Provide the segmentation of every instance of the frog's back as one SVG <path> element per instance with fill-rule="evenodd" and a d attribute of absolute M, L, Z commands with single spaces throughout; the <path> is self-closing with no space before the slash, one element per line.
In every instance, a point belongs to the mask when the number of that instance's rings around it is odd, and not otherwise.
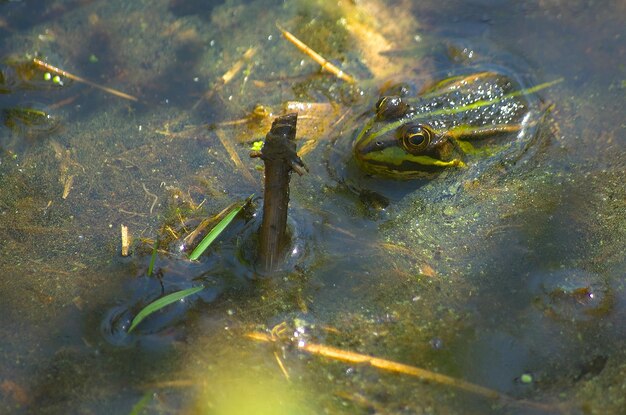
<path fill-rule="evenodd" d="M 527 95 L 522 93 L 523 87 L 510 76 L 502 72 L 492 70 L 474 72 L 467 75 L 459 75 L 448 78 L 423 88 L 413 100 L 416 118 L 421 114 L 434 128 L 439 129 L 451 128 L 460 125 L 474 126 L 497 125 L 520 123 L 527 114 L 530 106 Z"/>

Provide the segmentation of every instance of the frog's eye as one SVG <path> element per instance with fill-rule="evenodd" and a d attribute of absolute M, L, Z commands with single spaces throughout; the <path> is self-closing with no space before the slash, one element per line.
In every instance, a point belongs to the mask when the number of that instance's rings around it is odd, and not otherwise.
<path fill-rule="evenodd" d="M 403 116 L 408 113 L 410 107 L 407 103 L 403 102 L 401 98 L 397 96 L 384 96 L 379 99 L 376 104 L 375 107 L 377 118 L 383 120 L 394 120 L 399 118 Z"/>
<path fill-rule="evenodd" d="M 398 129 L 397 131 L 400 142 L 405 151 L 412 153 L 422 152 L 430 143 L 433 136 L 433 131 L 427 125 L 419 124 L 405 124 Z"/>

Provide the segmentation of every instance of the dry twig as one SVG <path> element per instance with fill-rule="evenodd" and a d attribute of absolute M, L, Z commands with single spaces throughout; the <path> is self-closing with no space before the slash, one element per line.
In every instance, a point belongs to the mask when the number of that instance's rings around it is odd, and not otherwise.
<path fill-rule="evenodd" d="M 241 58 L 227 71 L 220 77 L 216 81 L 212 87 L 206 92 L 203 95 L 193 106 L 192 109 L 196 109 L 204 100 L 208 100 L 212 97 L 214 93 L 219 91 L 222 87 L 230 82 L 242 69 L 244 64 L 251 59 L 255 55 L 257 50 L 254 46 L 250 48 L 248 48 Z"/>
<path fill-rule="evenodd" d="M 344 362 L 367 365 L 390 372 L 411 376 L 422 380 L 452 387 L 490 399 L 500 401 L 504 403 L 553 412 L 562 412 L 558 406 L 515 399 L 492 389 L 469 382 L 424 369 L 388 360 L 320 344 L 310 343 L 296 343 L 299 349 L 308 353 Z M 266 342 L 279 342 L 282 336 L 257 332 L 250 332 L 246 336 L 254 340 Z"/>
<path fill-rule="evenodd" d="M 222 130 L 217 129 L 215 133 L 221 143 L 228 153 L 231 159 L 239 171 L 241 171 L 246 180 L 252 184 L 256 186 L 257 182 L 248 169 L 243 163 L 236 150 L 232 143 Z"/>
<path fill-rule="evenodd" d="M 297 47 L 300 50 L 320 65 L 322 69 L 349 83 L 354 83 L 356 82 L 355 78 L 344 72 L 311 48 L 291 33 L 283 29 L 279 26 L 277 26 L 282 33 L 284 37 Z"/>

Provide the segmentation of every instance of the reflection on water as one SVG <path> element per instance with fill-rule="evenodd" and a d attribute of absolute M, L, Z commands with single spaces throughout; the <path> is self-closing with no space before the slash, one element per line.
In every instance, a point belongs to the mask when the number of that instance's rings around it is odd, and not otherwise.
<path fill-rule="evenodd" d="M 617 413 L 623 406 L 626 291 L 624 285 L 625 246 L 623 85 L 622 2 L 606 2 L 601 8 L 586 1 L 409 1 L 315 2 L 158 0 L 146 9 L 141 2 L 58 1 L 43 5 L 29 1 L 0 2 L 0 182 L 0 311 L 5 317 L 0 325 L 0 413 L 126 413 L 146 395 L 144 413 L 513 413 Z M 432 180 L 402 183 L 365 177 L 350 158 L 352 141 L 387 80 L 372 79 L 376 73 L 420 83 L 483 64 L 507 67 L 527 86 L 565 77 L 564 82 L 537 95 L 551 110 L 537 137 L 516 160 L 487 159 L 488 168 L 445 173 Z M 278 113 L 285 101 L 331 102 L 338 120 L 305 130 L 299 138 L 311 174 L 293 180 L 291 225 L 294 243 L 285 271 L 261 278 L 254 271 L 256 216 L 238 221 L 198 263 L 183 259 L 176 243 L 161 237 L 166 224 L 176 231 L 191 210 L 205 218 L 261 189 L 261 167 L 249 159 L 247 145 L 265 133 L 248 115 L 259 102 Z M 515 408 L 440 386 L 381 372 L 365 365 L 348 364 L 305 355 L 291 345 L 256 343 L 245 336 L 249 332 L 279 330 L 281 323 L 306 328 L 305 340 L 418 366 L 545 405 L 549 410 Z M 279 35 L 277 21 L 362 81 L 350 87 L 325 74 Z M 57 83 L 27 63 L 35 56 L 91 80 L 139 97 L 136 104 L 79 83 Z M 203 283 L 207 288 L 148 317 L 129 335 L 126 330 L 137 312 L 156 298 Z M 152 276 L 147 276 L 151 249 L 139 245 L 130 258 L 119 256 L 119 224 L 128 225 L 136 240 L 159 237 L 163 242 Z M 253 46 L 254 58 L 242 57 Z"/>

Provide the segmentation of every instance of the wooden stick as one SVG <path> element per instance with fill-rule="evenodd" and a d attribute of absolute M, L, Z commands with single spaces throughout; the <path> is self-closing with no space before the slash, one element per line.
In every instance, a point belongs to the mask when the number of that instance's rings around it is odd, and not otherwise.
<path fill-rule="evenodd" d="M 265 180 L 263 218 L 260 233 L 260 238 L 258 256 L 260 267 L 264 272 L 269 272 L 279 269 L 287 242 L 286 228 L 289 198 L 289 184 L 291 171 L 295 171 L 301 175 L 305 172 L 306 168 L 296 153 L 296 145 L 295 141 L 297 120 L 297 113 L 291 113 L 275 119 L 265 141 L 263 148 L 260 152 L 253 152 L 250 157 L 259 157 L 263 160 L 265 167 Z"/>
<path fill-rule="evenodd" d="M 136 97 L 130 95 L 114 89 L 104 86 L 100 85 L 81 77 L 72 74 L 62 70 L 38 59 L 34 58 L 33 63 L 38 66 L 56 74 L 77 82 L 82 83 L 119 97 L 129 100 L 134 101 L 139 101 Z"/>

